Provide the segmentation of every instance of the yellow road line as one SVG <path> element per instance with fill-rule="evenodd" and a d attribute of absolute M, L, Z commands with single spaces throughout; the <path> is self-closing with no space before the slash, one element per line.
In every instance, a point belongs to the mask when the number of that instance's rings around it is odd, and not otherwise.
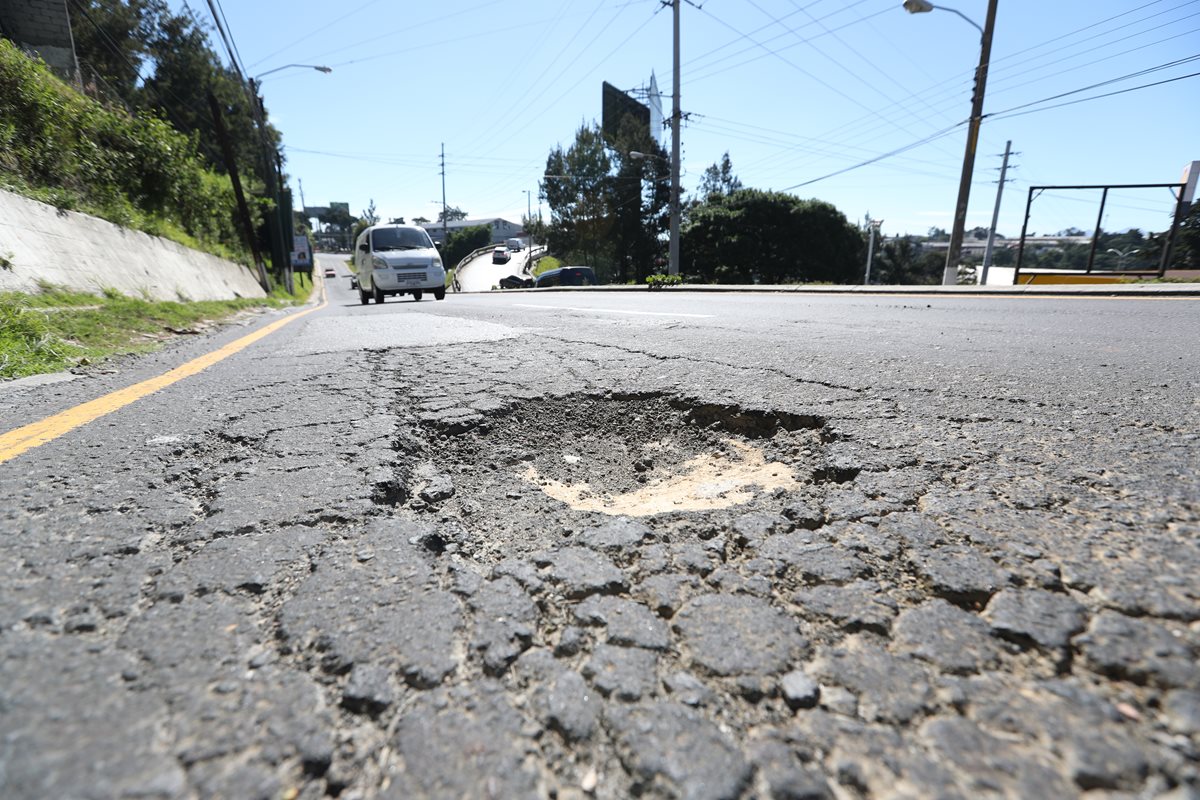
<path fill-rule="evenodd" d="M 0 435 L 0 463 L 4 463 L 33 448 L 43 445 L 99 418 L 122 408 L 150 394 L 206 369 L 302 317 L 325 306 L 325 299 L 318 305 L 279 320 L 205 355 L 199 357 L 158 376 L 110 393 L 59 413 Z"/>

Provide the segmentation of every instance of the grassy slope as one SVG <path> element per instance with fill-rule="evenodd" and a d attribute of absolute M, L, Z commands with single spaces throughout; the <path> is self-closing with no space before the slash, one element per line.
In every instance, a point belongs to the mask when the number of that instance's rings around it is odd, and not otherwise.
<path fill-rule="evenodd" d="M 206 324 L 223 320 L 242 310 L 258 307 L 279 307 L 304 303 L 313 288 L 307 275 L 296 273 L 296 296 L 277 290 L 269 298 L 192 302 L 153 302 L 126 296 L 114 291 L 98 295 L 50 287 L 37 294 L 0 293 L 0 379 L 10 379 L 92 364 L 116 355 L 151 351 L 176 335 L 196 332 Z"/>

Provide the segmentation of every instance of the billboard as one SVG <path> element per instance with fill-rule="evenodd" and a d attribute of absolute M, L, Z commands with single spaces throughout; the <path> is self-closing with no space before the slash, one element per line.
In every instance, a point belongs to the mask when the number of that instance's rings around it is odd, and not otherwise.
<path fill-rule="evenodd" d="M 650 126 L 651 115 L 649 107 L 633 98 L 623 91 L 607 82 L 602 82 L 602 134 L 609 139 L 614 138 L 619 130 L 623 120 L 631 115 L 643 131 L 653 136 Z"/>

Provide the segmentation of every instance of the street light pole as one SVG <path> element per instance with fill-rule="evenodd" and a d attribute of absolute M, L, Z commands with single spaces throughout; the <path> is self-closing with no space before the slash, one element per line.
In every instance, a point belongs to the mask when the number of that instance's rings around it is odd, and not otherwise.
<path fill-rule="evenodd" d="M 289 64 L 266 71 L 248 80 L 252 114 L 259 131 L 263 151 L 264 175 L 268 192 L 276 206 L 275 211 L 267 221 L 274 270 L 277 275 L 282 275 L 288 292 L 294 292 L 292 265 L 290 257 L 293 225 L 291 219 L 283 219 L 285 207 L 290 209 L 290 200 L 286 205 L 283 201 L 283 177 L 279 154 L 267 134 L 265 114 L 259 94 L 262 77 L 289 68 L 309 68 L 328 74 L 333 70 L 326 66 L 302 64 Z"/>
<path fill-rule="evenodd" d="M 989 0 L 985 25 L 980 29 L 982 37 L 979 64 L 976 70 L 971 114 L 954 221 L 952 229 L 943 281 L 947 286 L 957 283 L 957 267 L 960 258 L 978 138 L 982 119 L 982 113 L 994 26 L 998 0 Z M 935 9 L 951 11 L 978 28 L 979 26 L 956 10 L 934 5 L 924 0 L 906 0 L 903 7 L 911 13 L 924 13 Z"/>
<path fill-rule="evenodd" d="M 267 71 L 255 76 L 254 80 L 260 81 L 263 76 L 289 68 L 308 68 L 316 70 L 326 74 L 332 72 L 332 68 L 327 66 L 320 65 L 300 64 L 287 64 Z"/>

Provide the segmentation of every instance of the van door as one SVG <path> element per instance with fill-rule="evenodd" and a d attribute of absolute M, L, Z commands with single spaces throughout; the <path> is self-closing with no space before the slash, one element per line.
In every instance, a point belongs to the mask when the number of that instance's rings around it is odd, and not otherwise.
<path fill-rule="evenodd" d="M 360 286 L 365 290 L 373 288 L 371 269 L 372 260 L 369 245 L 369 232 L 364 232 L 356 242 L 354 256 Z M 366 253 L 362 250 L 365 245 L 367 249 Z"/>

